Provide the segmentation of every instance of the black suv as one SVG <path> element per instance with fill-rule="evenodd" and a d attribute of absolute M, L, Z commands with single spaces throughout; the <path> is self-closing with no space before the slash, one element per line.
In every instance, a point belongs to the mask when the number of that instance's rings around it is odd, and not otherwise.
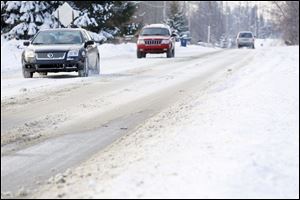
<path fill-rule="evenodd" d="M 46 76 L 48 72 L 69 72 L 76 71 L 80 77 L 86 77 L 89 75 L 89 71 L 95 74 L 100 74 L 100 55 L 97 46 L 95 42 L 86 30 L 82 29 L 61 28 L 59 29 L 52 29 L 40 31 L 29 41 L 24 42 L 24 46 L 29 46 L 22 52 L 22 69 L 24 78 L 32 78 L 34 71 Z"/>

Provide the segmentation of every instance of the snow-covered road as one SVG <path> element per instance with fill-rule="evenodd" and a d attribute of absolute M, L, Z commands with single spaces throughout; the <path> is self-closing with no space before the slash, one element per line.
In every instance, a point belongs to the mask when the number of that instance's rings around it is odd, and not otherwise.
<path fill-rule="evenodd" d="M 77 78 L 75 74 L 68 74 L 50 75 L 46 78 L 35 78 L 31 80 L 24 79 L 21 77 L 10 77 L 11 73 L 2 73 L 3 77 L 1 80 L 1 131 L 2 135 L 1 139 L 2 145 L 8 144 L 9 149 L 15 141 L 19 149 L 22 142 L 29 140 L 41 139 L 46 136 L 53 136 L 61 133 L 78 132 L 87 129 L 92 129 L 100 126 L 99 121 L 95 122 L 93 119 L 99 119 L 105 122 L 124 114 L 119 112 L 112 112 L 123 105 L 141 98 L 146 98 L 149 94 L 156 93 L 173 85 L 190 79 L 193 75 L 195 59 L 201 58 L 202 62 L 206 61 L 208 56 L 220 53 L 220 50 L 198 48 L 194 49 L 192 48 L 176 58 L 172 60 L 171 65 L 169 59 L 162 58 L 158 56 L 141 60 L 136 59 L 134 52 L 130 52 L 134 45 L 127 45 L 123 53 L 115 54 L 121 50 L 113 49 L 114 54 L 110 55 L 108 50 L 103 45 L 102 75 L 97 77 L 83 78 Z M 19 76 L 21 76 L 19 65 L 14 68 L 19 70 Z M 217 62 L 224 55 L 219 55 L 216 60 Z M 192 62 L 184 63 L 186 59 L 190 59 Z M 2 148 L 2 153 L 6 150 L 6 146 Z M 98 117 L 104 113 L 106 117 Z M 115 45 L 109 45 L 111 49 Z M 9 67 L 3 67 L 4 71 Z M 14 72 L 13 69 L 8 72 Z M 84 111 L 85 115 L 81 115 Z"/>
<path fill-rule="evenodd" d="M 158 120 L 160 129 L 165 127 L 167 133 L 172 126 L 165 122 L 166 118 L 182 118 L 177 114 L 182 109 L 186 115 L 191 102 L 197 97 L 205 96 L 211 102 L 215 101 L 207 93 L 216 90 L 220 93 L 233 82 L 225 84 L 223 89 L 222 84 L 240 71 L 250 73 L 258 71 L 248 67 L 262 65 L 273 66 L 280 65 L 283 61 L 277 58 L 270 62 L 270 58 L 280 55 L 284 59 L 284 50 L 273 52 L 271 48 L 265 47 L 257 50 L 241 49 L 224 50 L 191 46 L 187 48 L 177 48 L 176 59 L 167 59 L 159 55 L 150 56 L 145 59 L 135 59 L 135 44 L 125 44 L 123 45 L 104 45 L 100 47 L 102 60 L 101 65 L 102 75 L 88 78 L 77 78 L 75 74 L 52 74 L 45 78 L 36 77 L 31 80 L 23 79 L 17 64 L 10 64 L 12 57 L 18 57 L 20 51 L 13 51 L 14 54 L 1 54 L 1 58 L 6 57 L 1 65 L 1 192 L 8 191 L 17 192 L 21 186 L 32 190 L 51 176 L 78 165 L 99 151 L 104 149 L 118 139 L 123 138 L 132 138 L 131 134 L 140 128 L 146 133 L 150 131 L 157 132 L 157 126 L 142 128 L 152 120 Z M 170 113 L 162 119 L 156 117 L 161 113 L 165 113 L 167 109 Z M 269 68 L 263 68 L 257 76 L 268 73 Z M 1 43 L 1 47 L 8 49 L 13 44 Z M 127 158 L 129 163 L 138 157 Z M 116 193 L 117 197 L 124 195 L 120 189 L 120 193 Z M 86 189 L 86 195 L 91 195 L 90 191 Z M 123 148 L 121 139 L 121 153 Z M 171 122 L 176 124 L 178 120 Z M 206 103 L 209 109 L 210 104 Z M 140 152 L 140 148 L 135 148 Z M 122 185 L 122 181 L 117 183 Z M 112 154 L 116 153 L 115 149 Z M 268 59 L 264 59 L 265 55 Z M 175 107 L 175 111 L 171 109 Z"/>

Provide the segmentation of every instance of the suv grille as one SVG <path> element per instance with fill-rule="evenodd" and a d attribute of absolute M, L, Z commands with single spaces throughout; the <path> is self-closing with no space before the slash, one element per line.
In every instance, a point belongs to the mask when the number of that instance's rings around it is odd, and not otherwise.
<path fill-rule="evenodd" d="M 65 54 L 67 53 L 64 52 L 40 52 L 36 53 L 36 59 L 39 60 L 51 60 L 55 59 L 56 60 L 60 60 L 65 58 Z"/>
<path fill-rule="evenodd" d="M 145 45 L 160 45 L 162 41 L 163 40 L 145 40 Z"/>

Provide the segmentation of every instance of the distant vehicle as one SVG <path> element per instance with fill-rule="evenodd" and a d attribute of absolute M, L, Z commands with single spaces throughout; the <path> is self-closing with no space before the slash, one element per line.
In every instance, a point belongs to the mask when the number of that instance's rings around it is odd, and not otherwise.
<path fill-rule="evenodd" d="M 170 27 L 166 25 L 162 24 L 151 24 L 153 25 L 148 25 L 143 28 L 140 33 L 138 37 L 137 44 L 137 58 L 145 58 L 147 53 L 165 53 L 167 54 L 167 58 L 170 58 L 175 56 L 175 37 L 178 36 L 174 33 L 172 34 Z"/>
<path fill-rule="evenodd" d="M 252 32 L 248 31 L 243 31 L 239 32 L 237 37 L 236 42 L 238 48 L 244 47 L 248 47 L 254 49 L 255 47 L 255 37 Z"/>
<path fill-rule="evenodd" d="M 61 28 L 59 29 L 52 29 L 39 31 L 32 39 L 31 41 L 26 41 L 22 44 L 29 47 L 22 52 L 22 69 L 24 78 L 33 78 L 33 73 L 37 72 L 43 75 L 47 75 L 48 72 L 71 72 L 76 71 L 80 77 L 87 77 L 90 71 L 96 74 L 100 74 L 100 55 L 97 46 L 95 42 L 86 30 L 83 29 Z"/>

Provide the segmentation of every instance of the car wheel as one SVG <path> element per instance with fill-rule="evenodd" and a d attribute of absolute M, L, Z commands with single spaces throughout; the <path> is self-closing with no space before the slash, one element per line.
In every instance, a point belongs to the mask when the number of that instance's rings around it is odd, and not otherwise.
<path fill-rule="evenodd" d="M 146 53 L 142 53 L 142 57 L 145 58 L 146 58 Z"/>
<path fill-rule="evenodd" d="M 143 57 L 142 52 L 138 51 L 137 52 L 137 58 L 139 58 L 139 59 Z"/>
<path fill-rule="evenodd" d="M 23 74 L 23 77 L 26 78 L 32 78 L 33 76 L 33 72 L 28 71 L 23 68 L 22 70 Z"/>
<path fill-rule="evenodd" d="M 172 57 L 175 57 L 175 49 L 173 49 L 172 52 Z"/>
<path fill-rule="evenodd" d="M 78 73 L 79 77 L 88 77 L 89 68 L 89 64 L 88 59 L 86 56 L 85 61 L 83 67 L 83 69 L 79 70 L 78 69 Z"/>
<path fill-rule="evenodd" d="M 172 58 L 172 49 L 169 49 L 167 52 L 167 58 Z"/>
<path fill-rule="evenodd" d="M 100 74 L 100 60 L 98 55 L 96 62 L 95 70 L 95 74 Z"/>

